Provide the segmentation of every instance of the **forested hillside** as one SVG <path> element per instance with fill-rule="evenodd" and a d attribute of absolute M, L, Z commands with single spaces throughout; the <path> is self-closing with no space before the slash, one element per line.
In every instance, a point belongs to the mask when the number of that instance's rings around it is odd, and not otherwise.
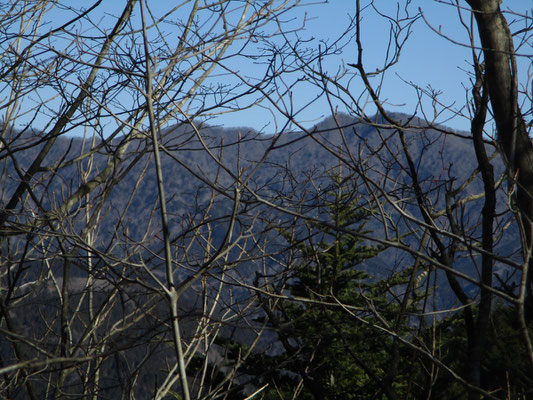
<path fill-rule="evenodd" d="M 403 81 L 418 97 L 410 112 L 402 112 L 382 93 L 414 29 L 433 28 L 423 11 L 398 1 L 396 11 L 357 1 L 347 28 L 337 40 L 308 37 L 308 5 L 290 1 L 186 1 L 174 8 L 146 0 L 129 0 L 110 10 L 101 0 L 81 7 L 67 2 L 10 2 L 0 5 L 0 106 L 0 397 L 10 399 L 410 399 L 527 399 L 533 396 L 533 288 L 531 272 L 533 241 L 533 146 L 530 139 L 531 89 L 519 71 L 531 48 L 531 17 L 527 12 L 502 10 L 497 0 L 442 4 L 457 12 L 470 53 L 464 105 L 444 104 L 438 90 Z M 382 67 L 367 69 L 363 56 L 365 17 L 384 19 L 388 30 Z M 226 127 L 217 118 L 268 109 L 271 125 Z M 318 106 L 321 112 L 310 125 L 305 109 Z M 448 128 L 456 120 L 468 120 L 469 131 Z M 431 30 L 439 37 L 459 45 L 438 29 Z"/>

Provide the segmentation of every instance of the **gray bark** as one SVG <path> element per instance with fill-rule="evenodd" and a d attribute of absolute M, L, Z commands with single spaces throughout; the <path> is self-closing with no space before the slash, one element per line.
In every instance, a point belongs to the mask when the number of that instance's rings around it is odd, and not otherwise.
<path fill-rule="evenodd" d="M 517 301 L 522 330 L 530 360 L 533 364 L 533 351 L 526 327 L 526 320 L 532 317 L 533 304 L 531 267 L 533 263 L 531 255 L 533 244 L 533 145 L 529 137 L 524 119 L 518 104 L 518 89 L 515 52 L 511 32 L 504 16 L 500 9 L 501 0 L 466 0 L 474 12 L 482 47 L 485 64 L 485 82 L 488 86 L 490 101 L 497 130 L 497 140 L 507 164 L 511 192 L 514 198 L 516 210 L 521 228 L 524 259 L 523 276 Z M 480 383 L 480 375 L 478 371 L 470 376 L 471 383 L 478 387 Z M 473 350 L 480 362 L 482 349 L 475 345 Z M 478 399 L 479 395 L 471 392 L 470 399 Z M 490 310 L 490 298 L 487 304 L 479 304 Z M 487 325 L 485 321 L 477 326 Z"/>

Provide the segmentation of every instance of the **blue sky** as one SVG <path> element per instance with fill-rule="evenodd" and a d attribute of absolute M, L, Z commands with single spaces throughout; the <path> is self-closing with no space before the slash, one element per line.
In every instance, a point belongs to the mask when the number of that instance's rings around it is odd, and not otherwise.
<path fill-rule="evenodd" d="M 465 103 L 465 87 L 470 88 L 468 72 L 471 72 L 471 50 L 459 44 L 468 44 L 467 30 L 460 23 L 457 8 L 438 1 L 414 0 L 408 8 L 413 16 L 420 9 L 425 17 L 416 21 L 398 64 L 386 75 L 383 86 L 382 98 L 387 104 L 387 109 L 409 113 L 413 113 L 418 100 L 417 93 L 408 82 L 412 82 L 422 89 L 439 92 L 439 101 L 453 110 L 462 108 Z M 331 0 L 326 4 L 315 4 L 296 9 L 295 14 L 307 13 L 309 20 L 304 31 L 300 33 L 302 37 L 312 36 L 318 39 L 333 40 L 347 28 L 354 13 L 355 1 Z M 365 47 L 364 58 L 367 71 L 373 71 L 383 65 L 388 37 L 388 25 L 386 20 L 371 10 L 366 10 L 363 14 L 363 32 L 362 39 Z M 217 118 L 217 122 L 225 126 L 246 125 L 271 131 L 273 124 L 273 116 L 266 109 L 257 109 L 234 115 L 228 115 Z M 329 114 L 329 110 L 325 102 L 317 102 L 299 115 L 304 125 L 309 127 Z M 342 55 L 330 59 L 327 64 L 329 71 L 335 71 L 341 65 L 355 62 L 355 42 L 346 47 Z M 444 112 L 436 120 L 458 130 L 469 130 L 470 121 L 466 118 L 450 118 L 454 113 Z M 503 0 L 502 9 L 510 9 L 523 14 L 527 13 L 531 16 L 533 2 L 528 0 Z M 394 16 L 398 1 L 378 0 L 373 3 L 382 12 Z M 524 83 L 531 64 L 531 57 L 520 57 L 519 62 L 519 72 Z M 317 93 L 312 88 L 303 88 L 292 97 L 301 99 L 300 104 Z M 362 92 L 363 86 L 356 77 L 350 87 L 354 93 Z M 433 117 L 433 109 L 430 101 L 426 98 L 423 102 L 425 111 L 429 117 Z M 530 45 L 522 50 L 531 56 L 533 52 Z M 464 22 L 469 23 L 469 14 L 463 10 Z M 368 109 L 371 114 L 373 109 L 369 105 Z M 444 36 L 458 43 L 453 43 Z M 421 116 L 421 109 L 416 111 Z M 461 5 L 466 6 L 464 0 Z M 513 18 L 510 14 L 508 20 Z"/>
<path fill-rule="evenodd" d="M 470 88 L 471 52 L 469 48 L 459 44 L 468 44 L 467 32 L 460 23 L 457 8 L 444 3 L 454 0 L 411 0 L 409 8 L 410 15 L 415 16 L 420 8 L 424 16 L 416 21 L 399 62 L 385 75 L 381 97 L 387 109 L 411 114 L 415 112 L 420 116 L 424 110 L 429 119 L 433 117 L 432 104 L 428 97 L 422 100 L 423 110 L 417 109 L 418 97 L 411 83 L 422 90 L 439 92 L 438 100 L 453 111 L 463 109 L 465 102 L 465 88 Z M 348 27 L 355 12 L 355 0 L 331 0 L 326 3 L 320 0 L 305 0 L 305 5 L 297 7 L 284 17 L 288 29 L 299 27 L 305 18 L 305 28 L 297 33 L 301 39 L 314 39 L 306 44 L 317 49 L 321 41 L 331 42 L 340 36 Z M 373 10 L 367 7 L 362 14 L 362 39 L 364 47 L 364 60 L 367 71 L 373 71 L 383 66 L 386 54 L 389 31 L 388 21 Z M 224 114 L 211 119 L 209 123 L 229 127 L 248 126 L 267 133 L 278 133 L 286 120 L 265 101 L 260 107 L 253 107 L 239 112 Z M 295 109 L 301 109 L 296 118 L 306 127 L 311 127 L 331 113 L 324 96 L 306 107 L 309 100 L 323 93 L 311 85 L 300 83 L 293 88 L 291 100 Z M 347 64 L 355 62 L 356 52 L 355 41 L 346 41 L 342 54 L 324 59 L 324 68 L 332 75 Z M 124 2 L 104 1 L 98 9 L 98 27 L 111 26 L 117 14 L 121 12 Z M 264 66 L 237 59 L 227 61 L 227 66 L 245 76 L 251 81 L 263 74 Z M 405 16 L 404 6 L 407 1 L 374 0 L 373 4 L 380 13 L 394 16 L 399 8 L 400 16 Z M 460 130 L 468 130 L 470 122 L 467 118 L 450 118 L 454 112 L 445 112 L 437 116 L 436 121 Z M 519 13 L 531 16 L 533 0 L 503 0 L 502 9 L 511 9 Z M 520 82 L 526 82 L 533 55 L 532 42 L 520 51 L 527 56 L 519 58 Z M 176 5 L 171 2 L 160 0 L 149 0 L 150 8 L 159 15 Z M 352 75 L 349 87 L 351 95 L 358 98 L 365 90 L 359 78 Z M 54 11 L 48 15 L 51 22 L 50 28 L 61 25 L 71 14 Z M 77 7 L 86 7 L 93 2 L 74 0 L 65 4 Z M 215 74 L 210 82 L 224 81 L 233 79 L 223 74 Z M 298 71 L 287 77 L 287 83 L 302 76 Z M 375 108 L 370 104 L 365 107 L 366 114 L 372 115 Z M 370 0 L 361 0 L 361 6 L 369 5 Z M 463 15 L 469 24 L 469 13 L 463 11 Z M 342 111 L 347 112 L 346 107 L 334 103 Z M 37 118 L 34 123 L 41 125 L 46 124 Z M 186 18 L 184 10 L 180 9 L 181 18 Z M 361 104 L 370 99 L 362 96 Z M 349 74 L 341 83 L 348 83 Z M 244 101 L 238 105 L 245 106 L 250 103 Z M 353 68 L 348 67 L 348 73 L 354 72 Z M 514 17 L 509 13 L 508 21 Z M 512 26 L 512 31 L 520 28 Z M 371 83 L 378 85 L 375 79 Z M 462 0 L 461 5 L 467 4 Z"/>

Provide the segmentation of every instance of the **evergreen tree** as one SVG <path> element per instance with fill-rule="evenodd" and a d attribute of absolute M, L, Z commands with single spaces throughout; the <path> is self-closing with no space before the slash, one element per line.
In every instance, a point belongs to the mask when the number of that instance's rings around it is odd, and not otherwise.
<path fill-rule="evenodd" d="M 394 323 L 399 305 L 391 299 L 395 288 L 406 285 L 408 273 L 378 278 L 376 271 L 367 271 L 365 262 L 385 249 L 366 244 L 362 238 L 371 211 L 361 206 L 354 192 L 343 189 L 347 181 L 338 174 L 332 177 L 332 187 L 323 195 L 321 207 L 326 217 L 323 222 L 313 224 L 307 237 L 299 238 L 294 233 L 280 230 L 281 234 L 297 252 L 299 256 L 281 294 L 285 294 L 291 299 L 271 301 L 264 295 L 262 305 L 285 351 L 275 357 L 260 356 L 254 360 L 258 372 L 263 371 L 264 381 L 270 384 L 264 398 L 280 398 L 280 394 L 296 394 L 298 399 L 369 399 L 394 398 L 397 392 L 405 392 L 407 384 L 395 374 L 389 379 L 392 337 L 375 327 Z M 401 370 L 407 371 L 410 363 L 402 361 Z"/>
<path fill-rule="evenodd" d="M 496 398 L 523 400 L 533 398 L 533 369 L 529 363 L 522 339 L 522 335 L 516 311 L 513 305 L 498 302 L 494 305 L 487 335 L 487 342 L 482 364 L 482 383 Z M 437 339 L 437 346 L 442 362 L 462 376 L 467 376 L 467 341 L 464 335 L 464 319 L 460 313 L 455 314 L 438 322 L 433 333 L 428 329 L 425 333 L 429 336 L 434 335 Z M 437 374 L 437 378 L 433 383 L 431 399 L 437 400 L 456 399 L 468 399 L 468 389 L 450 375 L 442 371 Z M 420 367 L 414 370 L 415 379 L 418 383 L 412 393 L 413 399 L 427 399 L 428 387 L 426 371 L 432 366 L 430 360 L 421 360 Z M 533 324 L 530 322 L 528 329 L 533 335 Z M 475 306 L 474 313 L 479 312 Z"/>

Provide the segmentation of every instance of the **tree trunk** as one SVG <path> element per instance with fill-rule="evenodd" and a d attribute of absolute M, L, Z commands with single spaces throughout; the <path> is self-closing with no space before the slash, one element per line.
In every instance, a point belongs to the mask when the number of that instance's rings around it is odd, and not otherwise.
<path fill-rule="evenodd" d="M 531 245 L 531 223 L 533 219 L 533 146 L 527 132 L 526 125 L 518 106 L 518 93 L 516 71 L 516 63 L 511 33 L 499 6 L 500 0 L 467 0 L 474 11 L 485 58 L 486 77 L 489 85 L 490 100 L 498 133 L 498 140 L 506 157 L 510 175 L 515 178 L 517 207 L 523 222 L 528 246 Z"/>
<path fill-rule="evenodd" d="M 488 82 L 491 104 L 498 133 L 498 140 L 505 156 L 512 181 L 516 186 L 516 198 L 518 210 L 524 228 L 525 244 L 531 249 L 531 227 L 533 219 L 533 146 L 527 132 L 525 121 L 518 106 L 518 96 L 516 70 L 516 63 L 511 33 L 504 17 L 499 7 L 500 0 L 467 0 L 474 12 L 484 53 L 486 76 Z"/>
<path fill-rule="evenodd" d="M 518 105 L 518 86 L 516 72 L 516 58 L 511 33 L 506 20 L 500 9 L 501 0 L 466 0 L 473 10 L 477 24 L 485 62 L 485 78 L 488 85 L 489 95 L 497 131 L 497 139 L 507 164 L 510 186 L 510 191 L 514 196 L 516 209 L 521 227 L 522 240 L 524 259 L 524 267 L 518 303 L 519 314 L 522 322 L 522 331 L 526 342 L 530 360 L 533 364 L 533 353 L 530 339 L 525 328 L 527 319 L 532 318 L 533 300 L 531 284 L 531 275 L 533 240 L 533 145 L 528 135 L 525 122 Z M 479 398 L 479 395 L 471 393 L 470 398 Z M 470 382 L 477 386 L 481 382 Z"/>

